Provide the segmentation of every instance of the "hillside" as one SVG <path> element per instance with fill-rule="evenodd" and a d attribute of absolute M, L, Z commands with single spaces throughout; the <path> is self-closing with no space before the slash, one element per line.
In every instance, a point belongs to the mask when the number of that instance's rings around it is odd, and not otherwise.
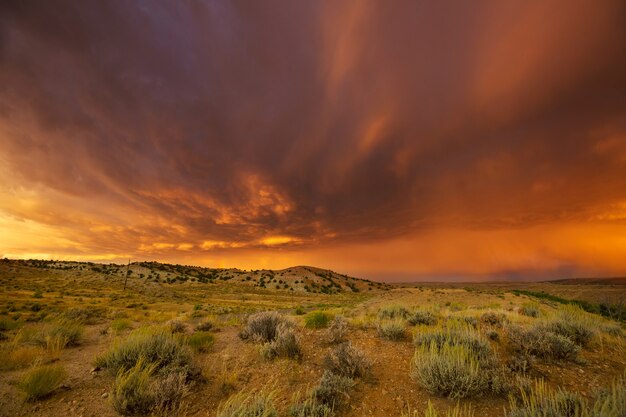
<path fill-rule="evenodd" d="M 244 270 L 233 268 L 211 268 L 152 262 L 135 262 L 125 265 L 112 263 L 107 264 L 84 262 L 31 260 L 16 260 L 2 259 L 0 265 L 9 268 L 33 268 L 74 272 L 83 277 L 107 279 L 122 279 L 128 274 L 129 285 L 136 286 L 142 283 L 151 288 L 195 283 L 208 284 L 226 283 L 287 292 L 335 294 L 343 292 L 358 292 L 391 288 L 387 284 L 349 276 L 326 269 L 308 266 L 296 266 L 280 270 L 261 269 L 257 270 Z"/>

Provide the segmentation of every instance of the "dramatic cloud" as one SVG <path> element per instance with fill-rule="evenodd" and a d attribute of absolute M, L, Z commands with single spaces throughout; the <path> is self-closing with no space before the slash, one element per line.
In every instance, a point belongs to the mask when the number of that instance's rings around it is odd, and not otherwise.
<path fill-rule="evenodd" d="M 380 278 L 531 277 L 588 274 L 626 274 L 626 4 L 622 1 L 368 1 L 321 2 L 317 1 L 58 1 L 4 1 L 0 12 L 0 256 L 43 256 L 101 260 L 150 259 L 212 265 L 252 267 L 311 263 Z"/>

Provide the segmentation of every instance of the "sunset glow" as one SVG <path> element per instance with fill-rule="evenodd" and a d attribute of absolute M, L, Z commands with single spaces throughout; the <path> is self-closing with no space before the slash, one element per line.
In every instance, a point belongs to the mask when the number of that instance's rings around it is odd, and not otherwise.
<path fill-rule="evenodd" d="M 0 6 L 0 257 L 126 262 L 130 259 L 251 269 L 314 265 L 377 280 L 450 280 L 533 279 L 626 275 L 626 7 L 623 1 L 431 2 L 365 0 L 340 2 L 261 1 L 257 2 L 3 2 Z"/>

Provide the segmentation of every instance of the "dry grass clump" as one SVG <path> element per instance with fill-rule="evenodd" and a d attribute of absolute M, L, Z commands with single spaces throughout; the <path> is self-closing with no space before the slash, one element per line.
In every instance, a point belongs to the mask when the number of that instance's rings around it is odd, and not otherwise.
<path fill-rule="evenodd" d="M 123 318 L 119 318 L 114 320 L 113 320 L 110 325 L 111 330 L 116 333 L 118 333 L 128 329 L 131 327 L 131 322 L 129 319 Z"/>
<path fill-rule="evenodd" d="M 57 364 L 58 365 L 46 365 L 34 368 L 28 371 L 21 379 L 18 384 L 19 389 L 25 394 L 25 400 L 32 401 L 44 398 L 51 394 L 55 390 L 60 387 L 61 383 L 66 376 L 65 370 L 62 366 Z"/>
<path fill-rule="evenodd" d="M 404 339 L 406 335 L 404 320 L 402 319 L 392 319 L 390 320 L 382 320 L 377 323 L 377 331 L 379 336 L 387 339 L 396 341 Z"/>
<path fill-rule="evenodd" d="M 474 415 L 473 411 L 467 406 L 462 407 L 457 403 L 454 407 L 450 408 L 444 413 L 439 411 L 434 407 L 430 401 L 429 401 L 426 409 L 422 412 L 415 410 L 408 409 L 407 411 L 403 411 L 401 415 L 403 417 L 473 417 Z"/>
<path fill-rule="evenodd" d="M 437 323 L 437 317 L 431 312 L 418 310 L 413 312 L 409 315 L 407 319 L 408 323 L 414 326 L 417 325 L 433 325 Z"/>
<path fill-rule="evenodd" d="M 304 319 L 305 321 L 305 327 L 315 329 L 326 328 L 331 320 L 333 318 L 331 314 L 323 311 L 314 311 L 307 314 Z"/>
<path fill-rule="evenodd" d="M 61 343 L 62 347 L 75 346 L 79 344 L 84 331 L 84 325 L 80 322 L 67 319 L 60 319 L 52 324 L 50 328 L 40 333 L 36 336 L 37 343 L 43 346 L 49 345 L 51 339 L 56 339 L 62 342 Z"/>
<path fill-rule="evenodd" d="M 20 346 L 14 343 L 5 344 L 0 347 L 0 370 L 12 370 L 24 368 L 36 364 L 44 357 L 46 352 L 40 347 L 32 346 Z"/>
<path fill-rule="evenodd" d="M 196 331 L 199 331 L 204 332 L 214 330 L 216 327 L 215 323 L 209 320 L 205 320 L 197 325 L 195 328 Z"/>
<path fill-rule="evenodd" d="M 118 373 L 113 385 L 111 401 L 115 410 L 122 415 L 128 415 L 147 414 L 153 412 L 162 414 L 176 411 L 180 406 L 182 399 L 188 391 L 186 383 L 186 374 L 182 372 L 171 372 L 164 375 L 154 376 L 157 368 L 156 363 L 147 363 L 141 358 L 133 367 L 127 370 L 121 369 Z"/>
<path fill-rule="evenodd" d="M 127 338 L 121 341 L 117 341 L 111 348 L 102 355 L 96 358 L 95 363 L 97 367 L 106 368 L 115 373 L 133 368 L 141 360 L 148 364 L 154 364 L 159 369 L 187 369 L 192 361 L 188 350 L 184 345 L 181 339 L 162 328 L 141 328 L 131 332 Z"/>
<path fill-rule="evenodd" d="M 113 385 L 111 401 L 114 409 L 119 413 L 123 415 L 146 414 L 151 410 L 154 404 L 153 397 L 150 388 L 150 377 L 156 368 L 155 364 L 146 365 L 144 360 L 140 359 L 134 366 L 129 369 L 120 368 L 117 374 Z"/>
<path fill-rule="evenodd" d="M 274 359 L 276 357 L 285 357 L 295 359 L 301 358 L 302 354 L 299 342 L 292 326 L 286 323 L 282 323 L 278 326 L 275 339 L 269 342 L 262 344 L 260 350 L 261 354 L 265 359 L 270 360 Z"/>
<path fill-rule="evenodd" d="M 593 405 L 590 411 L 590 415 L 594 417 L 621 417 L 626 416 L 626 376 L 622 376 L 622 377 L 613 382 L 609 388 L 599 392 Z"/>
<path fill-rule="evenodd" d="M 243 340 L 252 340 L 259 343 L 263 343 L 270 342 L 276 339 L 279 325 L 284 324 L 289 326 L 293 326 L 293 323 L 277 312 L 273 311 L 254 313 L 248 317 L 244 328 L 239 335 Z"/>
<path fill-rule="evenodd" d="M 555 316 L 545 324 L 548 330 L 554 333 L 568 338 L 581 347 L 586 347 L 597 336 L 597 325 L 598 317 L 594 317 L 577 306 L 571 305 L 566 305 L 560 307 Z"/>
<path fill-rule="evenodd" d="M 476 357 L 484 363 L 494 360 L 494 355 L 487 339 L 477 330 L 473 326 L 460 322 L 450 321 L 446 326 L 434 327 L 419 327 L 414 334 L 414 344 L 419 347 L 428 347 L 433 343 L 440 348 L 443 344 L 455 345 L 461 345 L 471 350 Z"/>
<path fill-rule="evenodd" d="M 538 325 L 527 329 L 517 326 L 509 326 L 507 330 L 507 334 L 510 345 L 515 352 L 525 356 L 532 355 L 542 359 L 565 360 L 576 361 L 579 353 L 580 348 L 576 343 L 567 337 L 553 332 L 550 327 Z"/>
<path fill-rule="evenodd" d="M 326 339 L 328 343 L 335 344 L 344 342 L 346 339 L 346 335 L 348 331 L 348 323 L 344 317 L 339 315 L 334 317 L 329 326 L 326 332 Z"/>
<path fill-rule="evenodd" d="M 197 352 L 203 353 L 208 351 L 213 345 L 215 341 L 215 337 L 212 333 L 203 331 L 195 332 L 187 338 L 187 343 L 188 345 Z"/>
<path fill-rule="evenodd" d="M 480 320 L 483 323 L 487 324 L 491 326 L 500 327 L 506 322 L 506 316 L 501 313 L 490 312 L 486 312 L 481 315 Z"/>
<path fill-rule="evenodd" d="M 319 403 L 313 396 L 308 396 L 303 400 L 297 400 L 289 407 L 289 417 L 333 417 L 335 414 L 333 408 L 325 404 Z"/>
<path fill-rule="evenodd" d="M 379 310 L 378 314 L 378 318 L 382 320 L 385 319 L 392 319 L 399 318 L 406 319 L 410 314 L 409 310 L 405 307 L 401 305 L 390 305 L 384 307 Z"/>
<path fill-rule="evenodd" d="M 540 316 L 540 311 L 539 307 L 537 303 L 525 303 L 518 310 L 519 314 L 526 316 L 535 318 Z"/>
<path fill-rule="evenodd" d="M 175 319 L 168 321 L 168 326 L 172 334 L 173 333 L 181 333 L 181 334 L 186 332 L 187 328 L 186 324 L 180 320 Z"/>
<path fill-rule="evenodd" d="M 473 350 L 464 345 L 447 342 L 440 345 L 433 341 L 430 345 L 422 345 L 417 348 L 411 364 L 411 376 L 423 387 L 431 393 L 446 396 L 450 398 L 462 398 L 482 395 L 490 390 L 490 378 Z"/>
<path fill-rule="evenodd" d="M 371 367 L 371 363 L 365 355 L 363 351 L 353 346 L 351 342 L 347 342 L 336 346 L 325 358 L 325 365 L 328 370 L 338 375 L 351 378 L 364 377 Z"/>
<path fill-rule="evenodd" d="M 274 404 L 273 393 L 269 393 L 262 391 L 256 393 L 248 394 L 242 392 L 231 396 L 224 404 L 220 406 L 217 413 L 217 417 L 278 417 L 279 414 Z"/>
<path fill-rule="evenodd" d="M 508 417 L 583 417 L 587 416 L 586 405 L 586 401 L 577 394 L 562 390 L 554 391 L 549 389 L 543 380 L 538 380 L 528 393 L 525 389 L 521 391 L 520 399 L 513 397 L 510 398 L 510 409 L 506 415 Z"/>

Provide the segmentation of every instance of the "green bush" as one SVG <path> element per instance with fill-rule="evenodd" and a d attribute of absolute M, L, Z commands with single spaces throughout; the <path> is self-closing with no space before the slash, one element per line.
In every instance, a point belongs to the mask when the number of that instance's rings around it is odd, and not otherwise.
<path fill-rule="evenodd" d="M 84 326 L 79 322 L 66 319 L 62 319 L 53 324 L 49 332 L 49 336 L 53 338 L 57 338 L 64 341 L 64 346 L 75 346 L 79 344 L 83 334 Z"/>
<path fill-rule="evenodd" d="M 327 327 L 332 318 L 332 315 L 326 312 L 322 311 L 313 311 L 305 316 L 305 326 L 308 328 L 318 329 Z"/>
<path fill-rule="evenodd" d="M 162 328 L 141 328 L 135 330 L 125 339 L 117 342 L 102 355 L 97 357 L 95 361 L 95 366 L 109 369 L 112 373 L 117 373 L 121 370 L 127 370 L 133 368 L 142 357 L 146 364 L 155 364 L 158 369 L 186 369 L 190 366 L 191 357 L 181 338 L 174 335 Z"/>
<path fill-rule="evenodd" d="M 424 388 L 432 394 L 442 395 L 451 398 L 462 398 L 482 395 L 490 390 L 490 382 L 487 375 L 474 351 L 462 344 L 453 344 L 449 342 L 439 345 L 433 341 L 429 346 L 423 345 L 417 348 L 412 361 L 411 376 Z"/>
<path fill-rule="evenodd" d="M 25 396 L 28 401 L 32 401 L 44 398 L 49 395 L 60 386 L 66 375 L 64 368 L 60 365 L 46 365 L 31 369 L 20 379 L 18 386 Z"/>
<path fill-rule="evenodd" d="M 193 349 L 198 352 L 207 352 L 214 343 L 215 341 L 215 337 L 212 333 L 200 331 L 192 334 L 187 340 L 189 346 Z"/>

